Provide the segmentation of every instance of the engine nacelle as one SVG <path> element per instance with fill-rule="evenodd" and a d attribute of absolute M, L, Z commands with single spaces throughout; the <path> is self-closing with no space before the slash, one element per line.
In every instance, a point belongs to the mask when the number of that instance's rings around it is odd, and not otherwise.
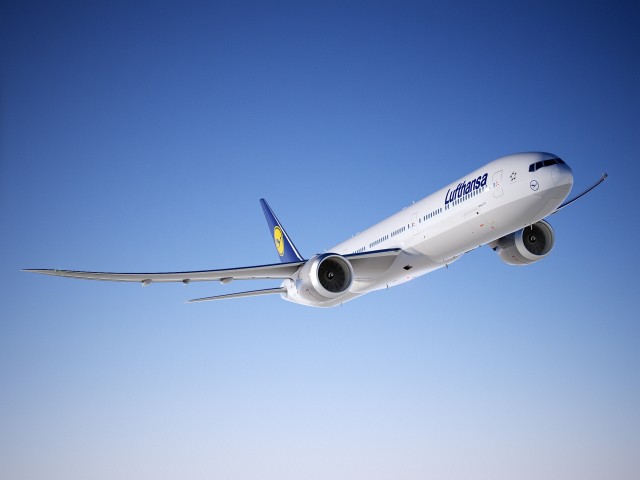
<path fill-rule="evenodd" d="M 555 239 L 555 234 L 550 224 L 542 220 L 541 221 L 499 239 L 491 245 L 497 253 L 501 260 L 510 265 L 527 265 L 538 261 L 547 256 L 553 247 Z"/>
<path fill-rule="evenodd" d="M 351 286 L 353 281 L 353 269 L 349 261 L 345 258 L 339 255 L 331 253 L 314 256 L 304 265 L 296 281 L 296 286 L 297 294 L 308 301 L 314 302 L 323 302 L 335 299 L 347 292 Z"/>

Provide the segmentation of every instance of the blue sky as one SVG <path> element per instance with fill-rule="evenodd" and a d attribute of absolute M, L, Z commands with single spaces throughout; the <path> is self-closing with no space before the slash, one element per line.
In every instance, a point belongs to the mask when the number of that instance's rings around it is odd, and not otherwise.
<path fill-rule="evenodd" d="M 640 9 L 629 2 L 75 2 L 4 2 L 0 12 L 1 95 L 0 110 L 0 249 L 5 253 L 0 279 L 0 477 L 16 479 L 268 478 L 635 479 L 640 475 L 640 362 L 635 243 L 639 230 L 634 209 L 640 147 Z M 557 236 L 555 249 L 547 259 L 523 269 L 505 266 L 489 248 L 474 251 L 454 265 L 402 286 L 328 310 L 303 308 L 272 297 L 185 306 L 185 299 L 240 290 L 248 284 L 155 285 L 150 287 L 40 277 L 20 272 L 23 267 L 122 271 L 173 271 L 269 263 L 277 260 L 257 199 L 266 196 L 304 256 L 318 253 L 498 156 L 525 150 L 554 151 L 573 167 L 577 191 L 608 171 L 608 182 L 551 221 Z"/>

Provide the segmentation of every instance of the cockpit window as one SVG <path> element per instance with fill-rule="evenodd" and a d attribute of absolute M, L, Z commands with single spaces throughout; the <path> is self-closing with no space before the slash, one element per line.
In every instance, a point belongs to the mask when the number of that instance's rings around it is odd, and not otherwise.
<path fill-rule="evenodd" d="M 540 161 L 530 165 L 529 170 L 529 172 L 534 172 L 539 169 L 545 167 L 554 165 L 559 164 L 565 164 L 565 162 L 559 158 L 552 158 L 554 159 L 543 160 L 545 161 Z"/>

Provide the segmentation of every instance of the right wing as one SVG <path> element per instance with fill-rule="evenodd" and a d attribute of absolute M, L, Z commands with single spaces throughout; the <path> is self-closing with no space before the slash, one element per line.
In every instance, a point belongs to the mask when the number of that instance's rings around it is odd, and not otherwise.
<path fill-rule="evenodd" d="M 283 279 L 290 278 L 304 262 L 286 263 L 244 267 L 228 269 L 197 271 L 156 273 L 119 273 L 45 269 L 25 269 L 24 271 L 41 274 L 82 279 L 124 282 L 138 282 L 147 285 L 157 282 L 181 282 L 187 284 L 193 281 L 220 281 L 227 284 L 233 280 L 264 279 Z"/>
<path fill-rule="evenodd" d="M 607 173 L 603 173 L 598 181 L 597 181 L 591 186 L 582 192 L 571 199 L 563 203 L 553 212 L 549 215 L 555 214 L 565 207 L 571 204 L 580 198 L 588 193 L 606 180 L 608 176 Z"/>

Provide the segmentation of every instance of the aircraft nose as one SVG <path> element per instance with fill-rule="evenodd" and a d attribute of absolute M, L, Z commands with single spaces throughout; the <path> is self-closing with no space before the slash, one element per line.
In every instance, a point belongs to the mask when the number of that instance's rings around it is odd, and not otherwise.
<path fill-rule="evenodd" d="M 573 174 L 571 168 L 565 163 L 557 164 L 552 166 L 551 176 L 553 183 L 557 186 L 565 185 L 572 186 L 573 184 Z"/>

